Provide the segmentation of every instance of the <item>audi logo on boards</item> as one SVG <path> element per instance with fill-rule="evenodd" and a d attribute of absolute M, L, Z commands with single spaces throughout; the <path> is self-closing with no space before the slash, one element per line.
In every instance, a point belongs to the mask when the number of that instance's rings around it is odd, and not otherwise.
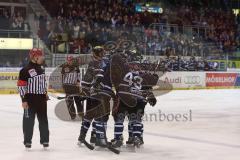
<path fill-rule="evenodd" d="M 200 84 L 201 80 L 200 81 L 200 76 L 188 76 L 184 77 L 184 83 L 187 84 Z"/>

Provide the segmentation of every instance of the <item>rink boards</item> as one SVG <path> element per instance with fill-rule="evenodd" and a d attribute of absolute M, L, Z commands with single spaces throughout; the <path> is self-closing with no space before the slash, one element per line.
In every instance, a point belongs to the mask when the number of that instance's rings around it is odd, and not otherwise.
<path fill-rule="evenodd" d="M 164 74 L 159 78 L 159 83 L 161 80 L 161 84 L 154 88 L 159 89 L 165 89 L 162 85 L 163 83 L 167 83 L 171 85 L 173 90 L 174 89 L 202 89 L 217 88 L 215 89 L 222 88 L 240 88 L 240 72 L 238 71 L 233 71 L 229 72 L 167 72 Z M 13 94 L 17 93 L 17 90 L 16 85 L 20 68 L 0 68 L 0 94 Z M 56 80 L 55 86 L 49 85 L 50 92 L 52 90 L 56 91 L 59 88 L 61 88 L 61 84 L 59 82 L 59 78 L 61 77 L 50 77 L 55 79 L 51 79 L 51 82 L 54 82 Z M 46 69 L 47 81 L 48 81 L 51 74 L 54 69 L 55 68 L 48 68 Z M 81 67 L 80 71 L 84 74 L 84 73 L 86 69 Z"/>
<path fill-rule="evenodd" d="M 171 84 L 173 89 L 200 89 L 217 88 L 215 89 L 222 88 L 239 88 L 240 86 L 240 73 L 238 72 L 167 72 L 167 73 L 163 75 L 163 76 L 159 78 L 164 82 L 169 83 Z"/>

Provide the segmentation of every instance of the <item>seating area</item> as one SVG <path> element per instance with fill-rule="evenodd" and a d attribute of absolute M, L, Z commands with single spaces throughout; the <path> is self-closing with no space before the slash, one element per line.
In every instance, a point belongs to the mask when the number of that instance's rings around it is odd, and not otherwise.
<path fill-rule="evenodd" d="M 68 1 L 64 0 L 53 0 L 49 2 L 41 0 L 42 3 L 49 12 L 53 18 L 52 22 L 42 15 L 40 18 L 40 27 L 39 34 L 42 39 L 47 43 L 49 47 L 54 44 L 54 51 L 58 52 L 59 44 L 60 46 L 60 52 L 66 52 L 66 47 L 62 47 L 68 45 L 70 46 L 68 50 L 71 53 L 79 53 L 78 49 L 81 48 L 80 53 L 87 53 L 89 45 L 93 45 L 101 44 L 110 40 L 106 37 L 114 32 L 120 32 L 124 31 L 131 35 L 134 29 L 139 31 L 138 35 L 143 33 L 142 37 L 153 32 L 149 25 L 153 23 L 159 23 L 164 25 L 169 24 L 176 24 L 179 29 L 184 26 L 197 26 L 207 28 L 209 29 L 202 34 L 194 32 L 191 34 L 195 37 L 202 38 L 202 41 L 209 43 L 214 43 L 219 48 L 225 51 L 231 52 L 240 48 L 239 33 L 236 26 L 239 24 L 239 15 L 235 18 L 232 12 L 221 9 L 222 8 L 214 9 L 210 8 L 209 4 L 202 4 L 205 8 L 198 9 L 191 3 L 187 5 L 185 3 L 177 4 L 182 6 L 174 11 L 167 7 L 162 14 L 152 14 L 147 12 L 141 13 L 135 12 L 134 5 L 131 1 L 122 0 L 116 1 L 110 0 L 106 1 L 88 0 L 72 0 Z M 162 45 L 161 39 L 157 41 L 158 45 Z M 158 31 L 157 33 L 160 37 L 162 33 Z M 176 4 L 178 2 L 172 2 Z"/>
<path fill-rule="evenodd" d="M 12 6 L 11 7 L 11 2 L 4 4 L 1 0 L 0 5 L 0 35 L 1 37 L 16 38 L 28 38 L 31 34 L 31 30 L 29 24 L 30 23 L 26 20 L 27 16 L 27 7 L 20 3 L 21 2 L 14 1 L 16 4 Z"/>

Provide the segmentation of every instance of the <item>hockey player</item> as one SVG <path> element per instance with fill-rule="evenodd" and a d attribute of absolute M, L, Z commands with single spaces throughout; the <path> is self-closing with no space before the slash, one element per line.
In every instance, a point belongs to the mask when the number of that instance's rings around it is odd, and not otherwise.
<path fill-rule="evenodd" d="M 87 98 L 86 107 L 86 112 L 83 118 L 80 133 L 78 140 L 81 144 L 85 139 L 86 135 L 91 124 L 92 123 L 92 129 L 90 142 L 93 143 L 97 142 L 96 141 L 96 122 L 94 121 L 93 120 L 95 117 L 97 113 L 96 109 L 100 104 L 100 103 L 97 99 L 91 98 L 91 94 L 90 91 L 94 84 L 96 88 L 96 86 L 100 81 L 101 78 L 103 78 L 103 71 L 101 68 L 101 62 L 102 58 L 104 55 L 104 51 L 102 47 L 96 47 L 94 48 L 93 49 L 93 59 L 89 64 L 86 72 L 81 83 L 82 90 L 84 94 L 85 95 L 90 98 Z"/>
<path fill-rule="evenodd" d="M 30 61 L 28 65 L 20 70 L 19 77 L 17 84 L 18 88 L 22 101 L 22 106 L 24 110 L 23 120 L 23 124 L 24 144 L 26 148 L 31 148 L 35 116 L 36 114 L 39 122 L 40 138 L 40 143 L 45 147 L 49 147 L 49 131 L 48 127 L 47 108 L 47 102 L 48 98 L 47 93 L 47 86 L 45 78 L 45 72 L 42 66 L 44 59 L 44 55 L 42 50 L 37 48 L 33 48 L 29 53 Z"/>
<path fill-rule="evenodd" d="M 74 59 L 72 56 L 67 56 L 67 63 L 61 65 L 62 69 L 61 74 L 62 72 L 62 83 L 64 91 L 66 94 L 66 102 L 71 119 L 72 120 L 73 120 L 77 117 L 75 116 L 78 115 L 80 116 L 80 119 L 83 115 L 83 101 L 84 99 L 78 96 L 72 96 L 70 95 L 79 94 L 80 92 L 80 73 L 79 66 L 73 63 Z M 75 107 L 74 105 L 74 101 L 75 101 L 77 108 L 77 115 L 76 112 Z"/>
<path fill-rule="evenodd" d="M 103 70 L 103 78 L 100 79 L 99 82 L 94 85 L 93 84 L 93 89 L 96 89 L 96 92 L 92 94 L 93 97 L 97 96 L 101 103 L 98 109 L 98 113 L 96 118 L 95 116 L 96 124 L 96 146 L 107 147 L 108 145 L 106 134 L 107 124 L 108 118 L 109 120 L 110 110 L 110 100 L 113 98 L 114 103 L 116 99 L 115 94 L 112 89 L 112 86 L 110 76 L 110 65 L 109 58 L 106 56 L 102 58 L 101 67 Z"/>
<path fill-rule="evenodd" d="M 82 88 L 88 88 L 88 93 L 90 88 L 90 94 L 89 92 L 90 98 L 87 102 L 87 112 L 85 116 L 84 115 L 84 120 L 82 125 L 81 132 L 79 139 L 81 141 L 82 137 L 85 138 L 86 134 L 87 131 L 93 118 L 95 119 L 94 124 L 96 129 L 96 133 L 92 132 L 90 143 L 94 142 L 93 139 L 95 139 L 95 145 L 98 146 L 103 147 L 107 147 L 108 143 L 107 142 L 106 132 L 107 122 L 109 118 L 110 110 L 110 99 L 115 96 L 115 95 L 111 88 L 110 73 L 110 65 L 109 60 L 107 57 L 103 58 L 103 55 L 105 55 L 104 51 L 102 47 L 95 47 L 93 50 L 93 61 L 89 64 L 87 72 L 84 79 L 85 81 L 82 82 Z M 88 73 L 93 73 L 92 76 L 89 76 Z M 88 82 L 86 82 L 86 81 L 88 77 Z M 88 107 L 88 101 L 90 105 Z"/>
<path fill-rule="evenodd" d="M 145 108 L 145 107 L 148 102 L 151 106 L 155 106 L 157 102 L 156 98 L 155 97 L 151 91 L 146 99 L 139 99 L 137 100 L 137 104 L 136 106 L 138 109 L 134 111 L 128 115 L 128 121 L 129 119 L 128 128 L 128 132 L 129 134 L 128 141 L 126 141 L 126 144 L 129 145 L 133 145 L 138 146 L 144 144 L 143 137 L 144 126 L 142 122 L 142 117 L 144 116 Z M 153 88 L 149 87 L 145 87 L 142 87 L 143 92 L 144 90 L 148 92 Z M 136 114 L 136 118 L 135 116 Z"/>
<path fill-rule="evenodd" d="M 143 127 L 142 118 L 144 114 L 145 107 L 148 101 L 153 107 L 156 103 L 156 99 L 153 94 L 148 90 L 152 88 L 148 86 L 142 86 L 143 79 L 141 74 L 137 65 L 131 65 L 130 68 L 130 72 L 128 72 L 125 76 L 123 80 L 124 80 L 122 84 L 119 85 L 124 86 L 126 86 L 125 89 L 120 87 L 117 94 L 124 93 L 136 98 L 136 105 L 134 106 L 129 106 L 125 100 L 120 98 L 119 99 L 119 104 L 113 109 L 113 113 L 115 124 L 114 134 L 114 138 L 112 142 L 113 147 L 121 147 L 123 144 L 123 140 L 122 133 L 124 128 L 123 123 L 126 115 L 129 121 L 128 127 L 129 135 L 128 141 L 126 142 L 128 145 L 132 144 L 139 147 L 143 142 L 144 144 L 142 134 L 143 136 Z M 139 92 L 144 92 L 144 91 L 148 92 L 147 96 L 142 96 L 144 95 Z M 130 88 L 129 91 L 125 90 L 126 88 Z"/>

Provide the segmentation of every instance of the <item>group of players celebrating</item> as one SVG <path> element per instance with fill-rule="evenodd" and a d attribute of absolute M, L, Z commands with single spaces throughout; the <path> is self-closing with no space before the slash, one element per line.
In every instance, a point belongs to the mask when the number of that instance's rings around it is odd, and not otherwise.
<path fill-rule="evenodd" d="M 76 103 L 78 112 L 82 117 L 82 123 L 78 140 L 79 144 L 85 144 L 88 148 L 93 149 L 86 140 L 87 132 L 92 124 L 92 128 L 90 142 L 92 146 L 108 148 L 113 151 L 117 148 L 122 147 L 124 143 L 123 141 L 124 119 L 128 118 L 128 139 L 125 145 L 130 146 L 139 147 L 144 144 L 143 137 L 143 125 L 142 120 L 146 104 L 148 103 L 154 107 L 157 101 L 152 91 L 152 87 L 157 84 L 158 78 L 157 74 L 143 70 L 138 62 L 133 61 L 134 55 L 130 52 L 111 53 L 101 46 L 95 46 L 92 51 L 92 59 L 89 63 L 86 72 L 83 77 L 80 76 L 79 65 L 73 63 L 73 57 L 67 57 L 67 63 L 61 66 L 62 70 L 63 79 L 62 79 L 64 91 L 66 92 L 66 100 L 69 112 L 73 120 L 77 116 L 74 116 L 73 97 Z M 114 120 L 114 138 L 109 142 L 106 135 L 107 123 L 109 119 L 110 115 L 112 115 Z M 83 114 L 83 101 L 86 101 L 86 109 Z"/>
<path fill-rule="evenodd" d="M 143 125 L 142 120 L 147 102 L 152 106 L 155 106 L 157 101 L 152 91 L 153 86 L 157 84 L 159 78 L 157 74 L 148 71 L 146 65 L 142 65 L 134 60 L 136 60 L 135 52 L 130 50 L 124 50 L 120 52 L 109 50 L 101 46 L 97 46 L 92 49 L 92 59 L 89 63 L 86 71 L 84 75 L 79 71 L 80 63 L 75 63 L 74 58 L 70 56 L 67 57 L 67 63 L 60 66 L 62 76 L 61 83 L 66 94 L 65 100 L 72 120 L 78 115 L 82 118 L 82 123 L 78 140 L 79 144 L 85 144 L 88 148 L 93 150 L 95 146 L 106 148 L 118 154 L 119 152 L 118 148 L 124 145 L 123 139 L 124 119 L 128 118 L 128 132 L 129 136 L 126 142 L 127 146 L 139 147 L 144 144 L 143 137 Z M 26 148 L 31 148 L 34 124 L 35 115 L 37 115 L 39 122 L 40 138 L 40 142 L 45 148 L 49 146 L 49 134 L 47 112 L 47 102 L 48 98 L 46 78 L 44 69 L 42 67 L 44 54 L 41 49 L 34 48 L 29 52 L 30 60 L 29 64 L 20 71 L 17 85 L 22 101 L 22 107 L 24 108 L 23 123 L 24 144 Z M 109 142 L 106 135 L 107 124 L 111 114 L 114 120 L 114 139 Z M 90 143 L 86 142 L 86 134 L 92 124 Z M 77 115 L 74 106 L 74 100 L 77 106 Z M 82 106 L 86 100 L 86 109 Z"/>

